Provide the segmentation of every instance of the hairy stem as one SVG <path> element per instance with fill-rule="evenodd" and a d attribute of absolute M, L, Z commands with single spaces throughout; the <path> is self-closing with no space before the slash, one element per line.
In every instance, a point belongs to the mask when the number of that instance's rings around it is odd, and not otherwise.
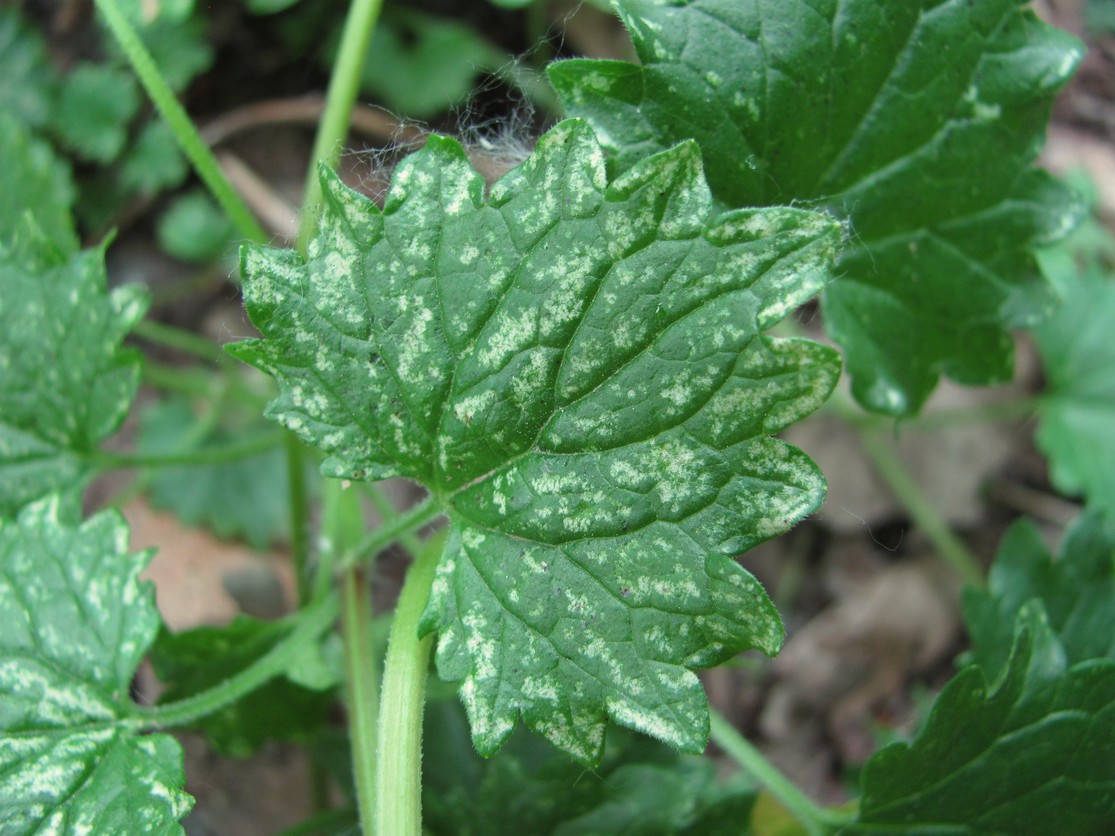
<path fill-rule="evenodd" d="M 110 30 L 128 59 L 152 101 L 172 131 L 179 146 L 211 193 L 233 223 L 240 235 L 256 242 L 268 241 L 267 235 L 223 174 L 217 161 L 158 69 L 153 59 L 116 0 L 94 0 Z"/>
<path fill-rule="evenodd" d="M 374 833 L 395 836 L 418 836 L 421 832 L 421 747 L 423 712 L 427 669 L 433 636 L 418 637 L 418 624 L 428 599 L 444 538 L 436 537 L 420 548 L 407 574 L 394 615 L 387 652 L 380 700 Z"/>
<path fill-rule="evenodd" d="M 317 165 L 320 161 L 335 166 L 348 129 L 359 88 L 361 72 L 384 0 L 353 0 L 344 27 L 341 41 L 326 97 L 325 109 L 316 135 L 302 203 L 302 213 L 296 246 L 303 254 L 316 228 L 316 213 L 321 200 L 321 191 L 317 173 Z"/>
<path fill-rule="evenodd" d="M 402 539 L 407 533 L 416 531 L 427 523 L 432 521 L 442 514 L 440 503 L 436 502 L 433 497 L 429 497 L 408 511 L 391 518 L 386 518 L 381 526 L 370 533 L 350 551 L 342 555 L 342 568 L 346 568 L 378 553 L 391 544 Z"/>
<path fill-rule="evenodd" d="M 364 833 L 370 833 L 374 819 L 377 722 L 377 706 L 379 685 L 371 634 L 372 616 L 371 599 L 361 570 L 352 567 L 344 573 L 342 579 L 342 616 L 346 675 L 346 689 L 354 778 L 360 819 Z"/>
<path fill-rule="evenodd" d="M 852 816 L 822 809 L 815 804 L 775 767 L 721 715 L 710 708 L 710 736 L 715 743 L 772 795 L 803 824 L 810 836 L 821 836 L 835 831 L 851 820 Z"/>
<path fill-rule="evenodd" d="M 237 701 L 287 670 L 291 663 L 335 621 L 338 611 L 336 597 L 330 596 L 299 612 L 296 625 L 290 634 L 269 652 L 235 675 L 210 689 L 180 701 L 148 708 L 136 707 L 129 724 L 141 730 L 160 729 L 191 724 Z"/>

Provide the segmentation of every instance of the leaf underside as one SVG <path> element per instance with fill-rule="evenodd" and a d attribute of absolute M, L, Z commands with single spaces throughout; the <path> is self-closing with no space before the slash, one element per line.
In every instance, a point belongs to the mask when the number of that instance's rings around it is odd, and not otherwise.
<path fill-rule="evenodd" d="M 181 833 L 177 822 L 193 804 L 183 791 L 182 748 L 167 735 L 140 736 L 127 725 L 130 682 L 157 629 L 158 619 L 151 592 L 136 580 L 148 559 L 127 554 L 128 528 L 116 513 L 101 513 L 75 528 L 60 520 L 59 502 L 49 499 L 24 508 L 16 522 L 0 522 L 0 684 L 0 831 L 6 834 L 58 833 Z"/>
<path fill-rule="evenodd" d="M 602 151 L 586 124 L 571 119 L 544 136 L 530 160 L 495 184 L 488 195 L 457 142 L 436 137 L 399 166 L 383 210 L 324 175 L 325 210 L 307 262 L 294 253 L 248 248 L 243 257 L 246 307 L 264 339 L 240 343 L 233 352 L 276 377 L 281 391 L 267 413 L 328 454 L 322 472 L 345 478 L 409 477 L 428 486 L 453 523 L 423 627 L 439 631 L 438 672 L 461 685 L 477 748 L 488 755 L 500 746 L 519 716 L 554 744 L 587 763 L 599 759 L 607 716 L 688 750 L 702 749 L 708 733 L 704 696 L 692 667 L 711 665 L 748 647 L 774 653 L 782 640 L 779 618 L 760 585 L 729 556 L 783 531 L 819 504 L 825 486 L 817 469 L 801 452 L 768 436 L 815 409 L 830 392 L 840 368 L 834 352 L 810 342 L 770 339 L 760 333 L 822 287 L 842 237 L 842 225 L 825 215 L 786 207 L 714 214 L 695 145 L 683 144 L 645 161 L 609 184 Z"/>
<path fill-rule="evenodd" d="M 1029 248 L 1062 235 L 1075 224 L 1084 208 L 1070 191 L 1030 166 L 1040 147 L 1052 97 L 1071 75 L 1084 51 L 1075 39 L 1038 21 L 1020 0 L 927 0 L 882 4 L 872 0 L 808 0 L 765 4 L 756 0 L 620 0 L 617 4 L 642 64 L 578 59 L 552 64 L 549 75 L 569 114 L 590 120 L 619 169 L 688 137 L 699 142 L 716 197 L 731 207 L 787 204 L 821 206 L 851 222 L 853 235 L 840 263 L 841 278 L 826 289 L 823 300 L 826 330 L 844 349 L 855 396 L 868 409 L 895 415 L 917 412 L 943 373 L 965 384 L 984 385 L 1010 378 L 1013 347 L 1005 328 L 1034 324 L 1052 310 L 1055 299 L 1039 273 Z"/>

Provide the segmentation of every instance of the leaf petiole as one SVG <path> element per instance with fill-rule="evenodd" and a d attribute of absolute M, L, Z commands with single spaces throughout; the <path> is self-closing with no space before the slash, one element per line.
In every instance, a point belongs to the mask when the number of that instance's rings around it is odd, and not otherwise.
<path fill-rule="evenodd" d="M 339 569 L 346 569 L 359 562 L 378 553 L 391 544 L 439 517 L 443 511 L 440 503 L 431 496 L 409 510 L 391 519 L 386 519 L 383 525 L 371 532 L 349 552 L 341 556 Z"/>
<path fill-rule="evenodd" d="M 286 671 L 308 645 L 317 640 L 336 620 L 339 609 L 336 596 L 328 596 L 299 611 L 296 624 L 289 636 L 256 661 L 233 676 L 210 689 L 179 701 L 151 707 L 136 706 L 126 724 L 138 730 L 147 731 L 191 724 L 237 701 Z"/>

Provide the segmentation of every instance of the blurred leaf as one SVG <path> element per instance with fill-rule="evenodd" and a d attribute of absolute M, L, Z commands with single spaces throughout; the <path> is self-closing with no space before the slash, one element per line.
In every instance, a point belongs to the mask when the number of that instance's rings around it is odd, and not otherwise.
<path fill-rule="evenodd" d="M 216 464 L 163 467 L 154 470 L 151 491 L 152 504 L 170 511 L 189 524 L 210 526 L 221 538 L 244 537 L 255 548 L 264 549 L 287 533 L 289 506 L 286 458 L 280 444 L 265 452 Z M 197 437 L 198 420 L 189 404 L 181 400 L 167 400 L 148 407 L 141 414 L 139 442 L 140 450 L 149 454 L 189 453 L 203 446 L 226 445 L 270 434 L 270 427 L 257 418 L 229 430 L 218 430 L 204 439 Z"/>
<path fill-rule="evenodd" d="M 451 21 L 417 13 L 386 16 L 377 28 L 361 76 L 363 89 L 380 97 L 391 108 L 404 117 L 424 118 L 436 115 L 465 98 L 471 92 L 476 77 L 482 72 L 493 70 L 508 62 L 508 57 L 467 26 Z"/>
<path fill-rule="evenodd" d="M 164 121 L 157 119 L 147 123 L 132 146 L 126 151 L 121 163 L 119 177 L 124 188 L 151 195 L 163 189 L 180 185 L 188 173 L 187 162 L 179 149 L 173 133 Z"/>
<path fill-rule="evenodd" d="M 183 21 L 192 14 L 195 4 L 195 0 L 118 0 L 121 9 L 135 24 L 146 25 L 150 24 L 157 20 L 164 20 L 176 23 Z"/>
<path fill-rule="evenodd" d="M 13 244 L 17 238 L 36 237 L 28 225 L 28 215 L 38 234 L 63 253 L 74 253 L 79 246 L 70 210 L 74 199 L 74 190 L 68 165 L 54 154 L 49 145 L 33 136 L 14 117 L 0 113 L 0 167 L 4 180 L 0 192 L 0 244 Z"/>
<path fill-rule="evenodd" d="M 182 92 L 193 78 L 210 67 L 214 59 L 213 47 L 207 38 L 204 21 L 196 16 L 178 20 L 159 15 L 153 20 L 137 27 L 137 34 L 150 52 L 157 67 L 171 88 L 176 92 Z M 123 68 L 130 67 L 115 39 L 106 34 L 104 39 L 107 50 Z"/>
<path fill-rule="evenodd" d="M 120 349 L 121 342 L 146 310 L 147 301 L 142 289 L 130 285 L 107 291 L 103 248 L 64 255 L 48 242 L 36 241 L 11 250 L 0 244 L 0 366 L 4 371 L 0 378 L 0 515 L 13 513 L 18 507 L 51 491 L 78 488 L 89 469 L 85 456 L 119 427 L 130 407 L 139 382 L 140 356 L 134 349 Z"/>
<path fill-rule="evenodd" d="M 58 105 L 52 116 L 52 127 L 65 146 L 81 159 L 104 164 L 111 162 L 119 155 L 127 139 L 127 128 L 139 105 L 139 92 L 130 72 L 96 64 L 81 64 L 69 74 L 62 85 Z"/>
<path fill-rule="evenodd" d="M 1040 601 L 1052 632 L 1061 644 L 1068 665 L 1092 659 L 1115 660 L 1115 528 L 1095 513 L 1080 517 L 1070 530 L 1056 559 L 1048 552 L 1033 523 L 1025 519 L 1017 523 L 1006 533 L 990 572 L 986 589 L 967 589 L 964 598 L 965 619 L 972 639 L 971 661 L 983 668 L 988 681 L 994 681 L 1007 664 L 1013 641 L 1014 617 L 1028 601 Z"/>
<path fill-rule="evenodd" d="M 195 189 L 174 199 L 157 221 L 157 236 L 161 247 L 169 255 L 182 261 L 204 263 L 211 262 L 229 249 L 234 233 L 231 222 L 206 192 L 200 189 Z"/>
<path fill-rule="evenodd" d="M 1063 245 L 1041 256 L 1044 269 L 1065 298 L 1053 317 L 1033 331 L 1046 376 L 1046 391 L 1041 403 L 1037 442 L 1050 461 L 1051 479 L 1058 490 L 1068 495 L 1084 495 L 1088 503 L 1115 520 L 1115 372 L 1115 248 L 1115 239 L 1095 223 L 1089 223 Z"/>
<path fill-rule="evenodd" d="M 287 9 L 296 4 L 300 0 L 244 0 L 247 7 L 252 13 L 260 15 L 267 15 L 276 13 Z"/>
<path fill-rule="evenodd" d="M 159 701 L 173 702 L 210 689 L 258 660 L 288 636 L 296 622 L 292 620 L 269 622 L 239 616 L 225 627 L 203 627 L 176 633 L 161 631 L 152 650 L 151 661 L 158 678 L 168 686 Z M 203 731 L 211 746 L 220 753 L 236 757 L 247 757 L 269 740 L 305 741 L 325 723 L 333 697 L 329 690 L 315 690 L 293 683 L 288 676 L 275 678 L 238 701 L 204 717 L 195 727 Z M 303 657 L 295 665 L 321 667 L 320 660 Z M 309 644 L 305 656 L 320 653 L 320 645 Z"/>
<path fill-rule="evenodd" d="M 134 722 L 135 706 L 129 698 L 130 683 L 159 626 L 151 585 L 137 581 L 150 556 L 127 554 L 128 529 L 116 512 L 99 513 L 77 528 L 62 520 L 58 500 L 47 500 L 25 508 L 15 523 L 0 520 L 0 742 L 0 831 L 9 836 L 51 833 L 129 834 L 182 833 L 178 820 L 192 807 L 192 799 L 183 792 L 183 754 L 178 742 L 166 734 L 140 735 Z"/>
<path fill-rule="evenodd" d="M 1005 674 L 990 686 L 981 667 L 964 668 L 942 691 L 926 726 L 911 745 L 895 744 L 877 753 L 865 766 L 859 819 L 842 833 L 941 834 L 1031 833 L 1054 824 L 1057 833 L 1104 833 L 1115 817 L 1115 661 L 1093 660 L 1070 666 L 1038 602 L 1030 602 L 1018 615 L 1018 631 Z"/>
<path fill-rule="evenodd" d="M 466 718 L 456 700 L 436 700 L 427 704 L 424 750 L 423 824 L 431 833 L 464 836 L 492 833 L 492 822 L 499 822 L 499 832 L 567 836 L 626 834 L 692 834 L 696 836 L 743 836 L 755 794 L 741 779 L 718 781 L 714 762 L 704 757 L 681 755 L 646 737 L 610 728 L 604 759 L 596 769 L 589 770 L 519 729 L 495 758 L 480 758 L 471 745 Z"/>
<path fill-rule="evenodd" d="M 0 112 L 30 127 L 37 128 L 43 126 L 49 118 L 55 93 L 56 73 L 49 61 L 43 39 L 39 32 L 26 22 L 19 8 L 10 6 L 0 6 Z M 4 191 L 11 191 L 6 185 Z"/>

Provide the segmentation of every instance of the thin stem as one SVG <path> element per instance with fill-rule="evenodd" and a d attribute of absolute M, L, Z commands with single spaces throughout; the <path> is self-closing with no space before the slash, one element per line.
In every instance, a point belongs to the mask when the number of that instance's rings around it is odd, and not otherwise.
<path fill-rule="evenodd" d="M 235 675 L 206 691 L 176 702 L 145 708 L 137 707 L 128 723 L 141 730 L 160 729 L 191 724 L 237 701 L 282 673 L 305 651 L 305 647 L 316 640 L 337 619 L 338 605 L 335 597 L 329 596 L 299 612 L 296 625 L 288 637 L 266 654 Z"/>
<path fill-rule="evenodd" d="M 240 442 L 213 446 L 188 452 L 164 454 L 118 453 L 109 451 L 97 450 L 89 454 L 89 458 L 98 468 L 111 469 L 151 468 L 220 464 L 252 457 L 271 450 L 281 442 L 283 435 L 282 431 L 271 431 Z"/>
<path fill-rule="evenodd" d="M 353 567 L 342 575 L 342 615 L 346 674 L 346 688 L 354 779 L 362 830 L 369 834 L 374 820 L 376 747 L 377 734 L 379 685 L 371 632 L 372 618 L 371 597 L 363 581 L 363 571 Z"/>
<path fill-rule="evenodd" d="M 378 483 L 370 483 L 365 486 L 367 495 L 373 506 L 380 515 L 385 524 L 389 521 L 399 517 L 399 513 Z M 397 540 L 411 555 L 415 555 L 422 546 L 422 542 L 412 530 L 399 534 Z"/>
<path fill-rule="evenodd" d="M 444 538 L 435 537 L 421 548 L 408 571 L 395 611 L 388 645 L 380 700 L 374 833 L 384 836 L 418 836 L 421 832 L 421 740 L 426 677 L 433 636 L 428 635 L 420 639 L 418 633 L 419 621 L 428 600 Z"/>
<path fill-rule="evenodd" d="M 774 766 L 719 713 L 710 708 L 710 735 L 712 740 L 730 757 L 746 771 L 803 824 L 811 836 L 820 836 L 831 833 L 852 820 L 851 815 L 825 810 L 817 806 Z"/>
<path fill-rule="evenodd" d="M 342 555 L 341 568 L 345 569 L 366 558 L 377 554 L 385 548 L 400 539 L 409 532 L 415 531 L 442 514 L 440 503 L 434 501 L 433 497 L 428 497 L 410 510 L 391 519 L 385 520 L 383 525 L 371 532 L 349 552 Z"/>
<path fill-rule="evenodd" d="M 240 235 L 253 241 L 264 242 L 269 239 L 267 235 L 221 171 L 219 164 L 161 74 L 151 56 L 127 18 L 116 0 L 93 0 L 150 97 L 172 131 L 181 149 L 193 165 L 194 169 L 233 223 Z"/>
<path fill-rule="evenodd" d="M 325 107 L 315 140 L 302 203 L 302 214 L 297 240 L 297 248 L 304 253 L 317 225 L 317 210 L 321 201 L 321 189 L 317 171 L 318 162 L 335 165 L 348 130 L 354 104 L 359 91 L 361 72 L 383 4 L 383 0 L 353 0 L 345 23 L 341 41 L 326 97 Z"/>
<path fill-rule="evenodd" d="M 309 575 L 310 547 L 309 519 L 310 505 L 306 481 L 306 466 L 305 450 L 300 440 L 291 431 L 283 431 L 283 440 L 287 473 L 292 567 L 295 574 L 299 605 L 304 604 L 309 597 L 310 589 Z"/>
<path fill-rule="evenodd" d="M 207 339 L 193 332 L 149 319 L 143 319 L 133 328 L 132 333 L 143 340 L 175 350 L 221 366 L 233 366 L 236 362 L 223 349 Z"/>
<path fill-rule="evenodd" d="M 967 583 L 981 588 L 984 584 L 984 577 L 979 561 L 956 536 L 938 510 L 935 504 L 928 499 L 912 477 L 897 453 L 874 432 L 869 429 L 860 429 L 860 437 L 863 448 L 879 474 L 887 484 L 894 495 L 905 508 L 913 521 L 927 536 L 941 555 L 957 570 Z"/>

